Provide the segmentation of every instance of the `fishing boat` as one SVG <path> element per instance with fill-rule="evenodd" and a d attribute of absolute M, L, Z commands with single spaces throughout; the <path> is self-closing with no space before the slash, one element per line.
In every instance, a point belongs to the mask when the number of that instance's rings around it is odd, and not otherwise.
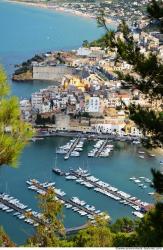
<path fill-rule="evenodd" d="M 144 156 L 143 155 L 139 155 L 139 158 L 144 159 Z"/>

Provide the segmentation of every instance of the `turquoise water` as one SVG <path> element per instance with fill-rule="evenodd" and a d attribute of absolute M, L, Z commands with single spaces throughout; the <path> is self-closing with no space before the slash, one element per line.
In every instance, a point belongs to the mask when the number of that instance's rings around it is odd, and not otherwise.
<path fill-rule="evenodd" d="M 50 138 L 30 144 L 24 151 L 21 158 L 19 168 L 15 170 L 7 167 L 0 168 L 0 190 L 20 199 L 24 204 L 28 204 L 33 209 L 38 210 L 37 206 L 36 193 L 28 190 L 25 181 L 30 178 L 36 178 L 41 181 L 55 181 L 57 187 L 58 187 L 65 191 L 68 197 L 77 196 L 87 202 L 88 204 L 95 205 L 97 209 L 108 212 L 112 219 L 113 222 L 117 217 L 128 216 L 132 216 L 132 209 L 104 196 L 92 190 L 89 190 L 85 187 L 73 181 L 66 181 L 64 177 L 58 176 L 52 172 L 52 168 L 55 164 L 55 150 L 58 146 L 66 143 L 70 139 L 57 137 L 55 138 Z M 84 151 L 81 153 L 81 157 L 76 159 L 71 158 L 65 162 L 62 155 L 58 156 L 57 162 L 57 166 L 66 171 L 67 171 L 71 168 L 83 167 L 89 170 L 91 174 L 113 185 L 119 189 L 127 192 L 139 198 L 144 201 L 153 202 L 151 197 L 147 194 L 153 190 L 149 187 L 146 189 L 142 189 L 128 179 L 133 176 L 137 177 L 142 176 L 151 177 L 150 169 L 153 167 L 160 168 L 158 158 L 144 157 L 147 159 L 139 159 L 137 152 L 139 147 L 124 143 L 116 143 L 114 152 L 109 158 L 105 159 L 87 158 L 87 152 L 91 149 L 94 142 L 85 143 Z M 9 214 L 0 211 L 0 221 L 13 240 L 20 244 L 24 242 L 28 235 L 32 233 L 33 228 Z M 71 210 L 64 209 L 64 222 L 66 227 L 76 226 L 84 223 L 85 219 Z"/>
<path fill-rule="evenodd" d="M 14 69 L 14 65 L 18 64 L 32 56 L 36 53 L 45 52 L 52 50 L 66 50 L 78 48 L 82 43 L 82 41 L 86 39 L 90 41 L 100 36 L 103 30 L 97 29 L 96 21 L 94 20 L 52 11 L 46 9 L 42 9 L 26 6 L 20 4 L 8 3 L 0 0 L 0 29 L 1 33 L 0 40 L 0 63 L 3 63 L 7 72 L 10 77 Z M 39 82 L 31 83 L 15 83 L 11 82 L 12 89 L 12 93 L 20 97 L 29 97 L 32 92 L 42 87 L 47 87 L 47 82 L 37 83 Z"/>
<path fill-rule="evenodd" d="M 0 1 L 0 28 L 1 32 L 0 43 L 0 61 L 3 63 L 8 75 L 12 90 L 12 94 L 22 97 L 29 97 L 31 93 L 40 88 L 48 86 L 46 82 L 20 83 L 13 83 L 10 79 L 10 77 L 14 69 L 14 65 L 21 62 L 36 53 L 44 51 L 66 49 L 71 49 L 79 47 L 85 39 L 91 40 L 100 36 L 101 32 L 96 26 L 95 21 L 42 9 L 33 8 L 15 4 L 11 4 Z M 22 155 L 20 161 L 20 165 L 18 169 L 14 169 L 7 167 L 0 167 L 0 191 L 9 193 L 11 195 L 16 197 L 33 209 L 38 210 L 36 196 L 36 194 L 28 190 L 25 181 L 30 178 L 36 178 L 41 181 L 55 181 L 57 186 L 66 192 L 68 197 L 77 196 L 91 204 L 96 206 L 96 208 L 109 213 L 113 221 L 118 217 L 127 215 L 131 216 L 131 209 L 103 196 L 76 183 L 71 181 L 67 181 L 62 177 L 56 176 L 51 170 L 54 165 L 55 151 L 56 147 L 64 144 L 70 139 L 64 138 L 48 138 L 42 141 L 38 141 L 27 146 Z M 87 153 L 92 146 L 93 142 L 86 144 L 80 158 L 76 159 L 72 158 L 65 162 L 60 155 L 56 164 L 62 169 L 67 170 L 71 167 L 75 168 L 85 166 L 91 173 L 102 180 L 114 185 L 120 189 L 140 198 L 145 201 L 153 202 L 148 194 L 152 190 L 150 188 L 143 190 L 128 179 L 132 176 L 142 176 L 151 177 L 150 168 L 153 167 L 159 168 L 159 158 L 150 158 L 142 159 L 138 158 L 137 147 L 126 143 L 118 143 L 112 156 L 107 159 L 91 159 L 87 157 Z M 25 240 L 33 231 L 32 227 L 17 219 L 10 214 L 0 211 L 0 222 L 12 239 L 18 244 L 22 244 Z M 81 225 L 85 222 L 84 218 L 69 210 L 64 210 L 65 217 L 64 221 L 66 227 Z"/>

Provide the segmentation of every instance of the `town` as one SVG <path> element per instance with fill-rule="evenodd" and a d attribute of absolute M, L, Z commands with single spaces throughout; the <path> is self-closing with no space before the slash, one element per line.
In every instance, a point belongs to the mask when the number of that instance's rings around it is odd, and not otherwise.
<path fill-rule="evenodd" d="M 141 1 L 139 0 L 135 1 L 127 0 L 129 1 L 123 0 L 117 0 L 119 1 L 111 0 L 107 1 L 95 0 L 85 0 L 73 1 L 65 0 L 61 1 L 55 0 L 40 0 L 42 1 L 34 0 L 16 0 L 19 2 L 23 2 L 38 6 L 65 12 L 75 15 L 84 16 L 82 17 L 90 18 L 94 18 L 98 15 L 99 11 L 100 8 L 105 9 L 104 10 L 106 14 L 107 20 L 109 23 L 114 21 L 119 23 L 122 19 L 127 21 L 130 24 L 134 21 L 141 19 L 141 18 L 146 12 L 146 7 L 145 7 L 149 2 L 149 0 L 145 0 Z"/>
<path fill-rule="evenodd" d="M 143 94 L 139 90 L 132 86 L 125 85 L 125 82 L 118 79 L 117 72 L 130 73 L 135 77 L 137 77 L 133 70 L 132 66 L 123 61 L 116 61 L 116 51 L 106 51 L 98 47 L 82 47 L 76 50 L 68 52 L 49 52 L 36 56 L 19 66 L 12 79 L 21 80 L 25 77 L 26 80 L 48 80 L 50 84 L 48 87 L 32 94 L 30 99 L 24 99 L 20 101 L 21 113 L 22 119 L 31 123 L 34 127 L 38 128 L 47 127 L 47 131 L 52 132 L 61 131 L 72 132 L 91 133 L 124 136 L 132 136 L 143 137 L 142 133 L 136 125 L 129 118 L 128 106 L 133 103 L 142 107 L 154 108 L 159 111 L 162 110 L 162 101 L 153 102 Z M 154 32 L 146 33 L 137 27 L 133 27 L 132 32 L 134 40 L 137 41 L 143 53 L 148 55 L 148 52 L 157 53 L 161 61 L 163 57 L 163 47 L 162 43 L 163 39 L 162 35 L 158 32 Z M 121 37 L 122 33 L 116 31 L 116 37 Z M 22 72 L 25 66 L 26 72 Z"/>

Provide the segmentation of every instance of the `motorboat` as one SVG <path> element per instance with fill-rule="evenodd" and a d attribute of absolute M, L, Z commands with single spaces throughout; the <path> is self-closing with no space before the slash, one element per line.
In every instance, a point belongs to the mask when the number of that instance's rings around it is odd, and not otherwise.
<path fill-rule="evenodd" d="M 136 144 L 140 144 L 141 142 L 137 140 L 135 140 L 131 143 Z"/>
<path fill-rule="evenodd" d="M 143 214 L 137 211 L 133 211 L 135 212 L 132 212 L 132 214 L 139 218 L 143 218 L 145 216 Z"/>
<path fill-rule="evenodd" d="M 56 150 L 56 153 L 59 154 L 63 154 L 67 153 L 67 150 L 63 148 L 60 148 Z"/>
<path fill-rule="evenodd" d="M 69 156 L 65 155 L 67 156 L 64 156 L 65 161 L 66 160 L 69 159 Z"/>
<path fill-rule="evenodd" d="M 140 183 L 141 181 L 137 179 L 133 181 L 136 183 Z"/>
<path fill-rule="evenodd" d="M 80 155 L 80 153 L 76 151 L 72 151 L 70 155 L 75 157 L 79 157 Z"/>
<path fill-rule="evenodd" d="M 52 171 L 56 174 L 61 176 L 65 175 L 63 174 L 65 173 L 58 168 L 53 168 Z"/>

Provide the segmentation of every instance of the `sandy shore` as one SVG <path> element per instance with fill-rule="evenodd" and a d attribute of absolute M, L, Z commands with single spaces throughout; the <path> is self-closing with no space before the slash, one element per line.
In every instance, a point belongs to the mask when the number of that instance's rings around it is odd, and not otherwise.
<path fill-rule="evenodd" d="M 59 12 L 62 12 L 76 16 L 79 16 L 85 18 L 92 19 L 96 19 L 96 16 L 90 15 L 92 14 L 84 13 L 83 13 L 79 11 L 66 8 L 54 5 L 49 5 L 46 3 L 34 3 L 21 1 L 15 0 L 4 0 L 4 1 L 12 3 L 20 4 L 28 6 L 32 6 L 34 7 L 47 9 L 52 10 Z M 111 18 L 107 18 L 106 21 L 107 24 L 111 24 L 116 25 L 118 24 L 113 20 Z"/>

